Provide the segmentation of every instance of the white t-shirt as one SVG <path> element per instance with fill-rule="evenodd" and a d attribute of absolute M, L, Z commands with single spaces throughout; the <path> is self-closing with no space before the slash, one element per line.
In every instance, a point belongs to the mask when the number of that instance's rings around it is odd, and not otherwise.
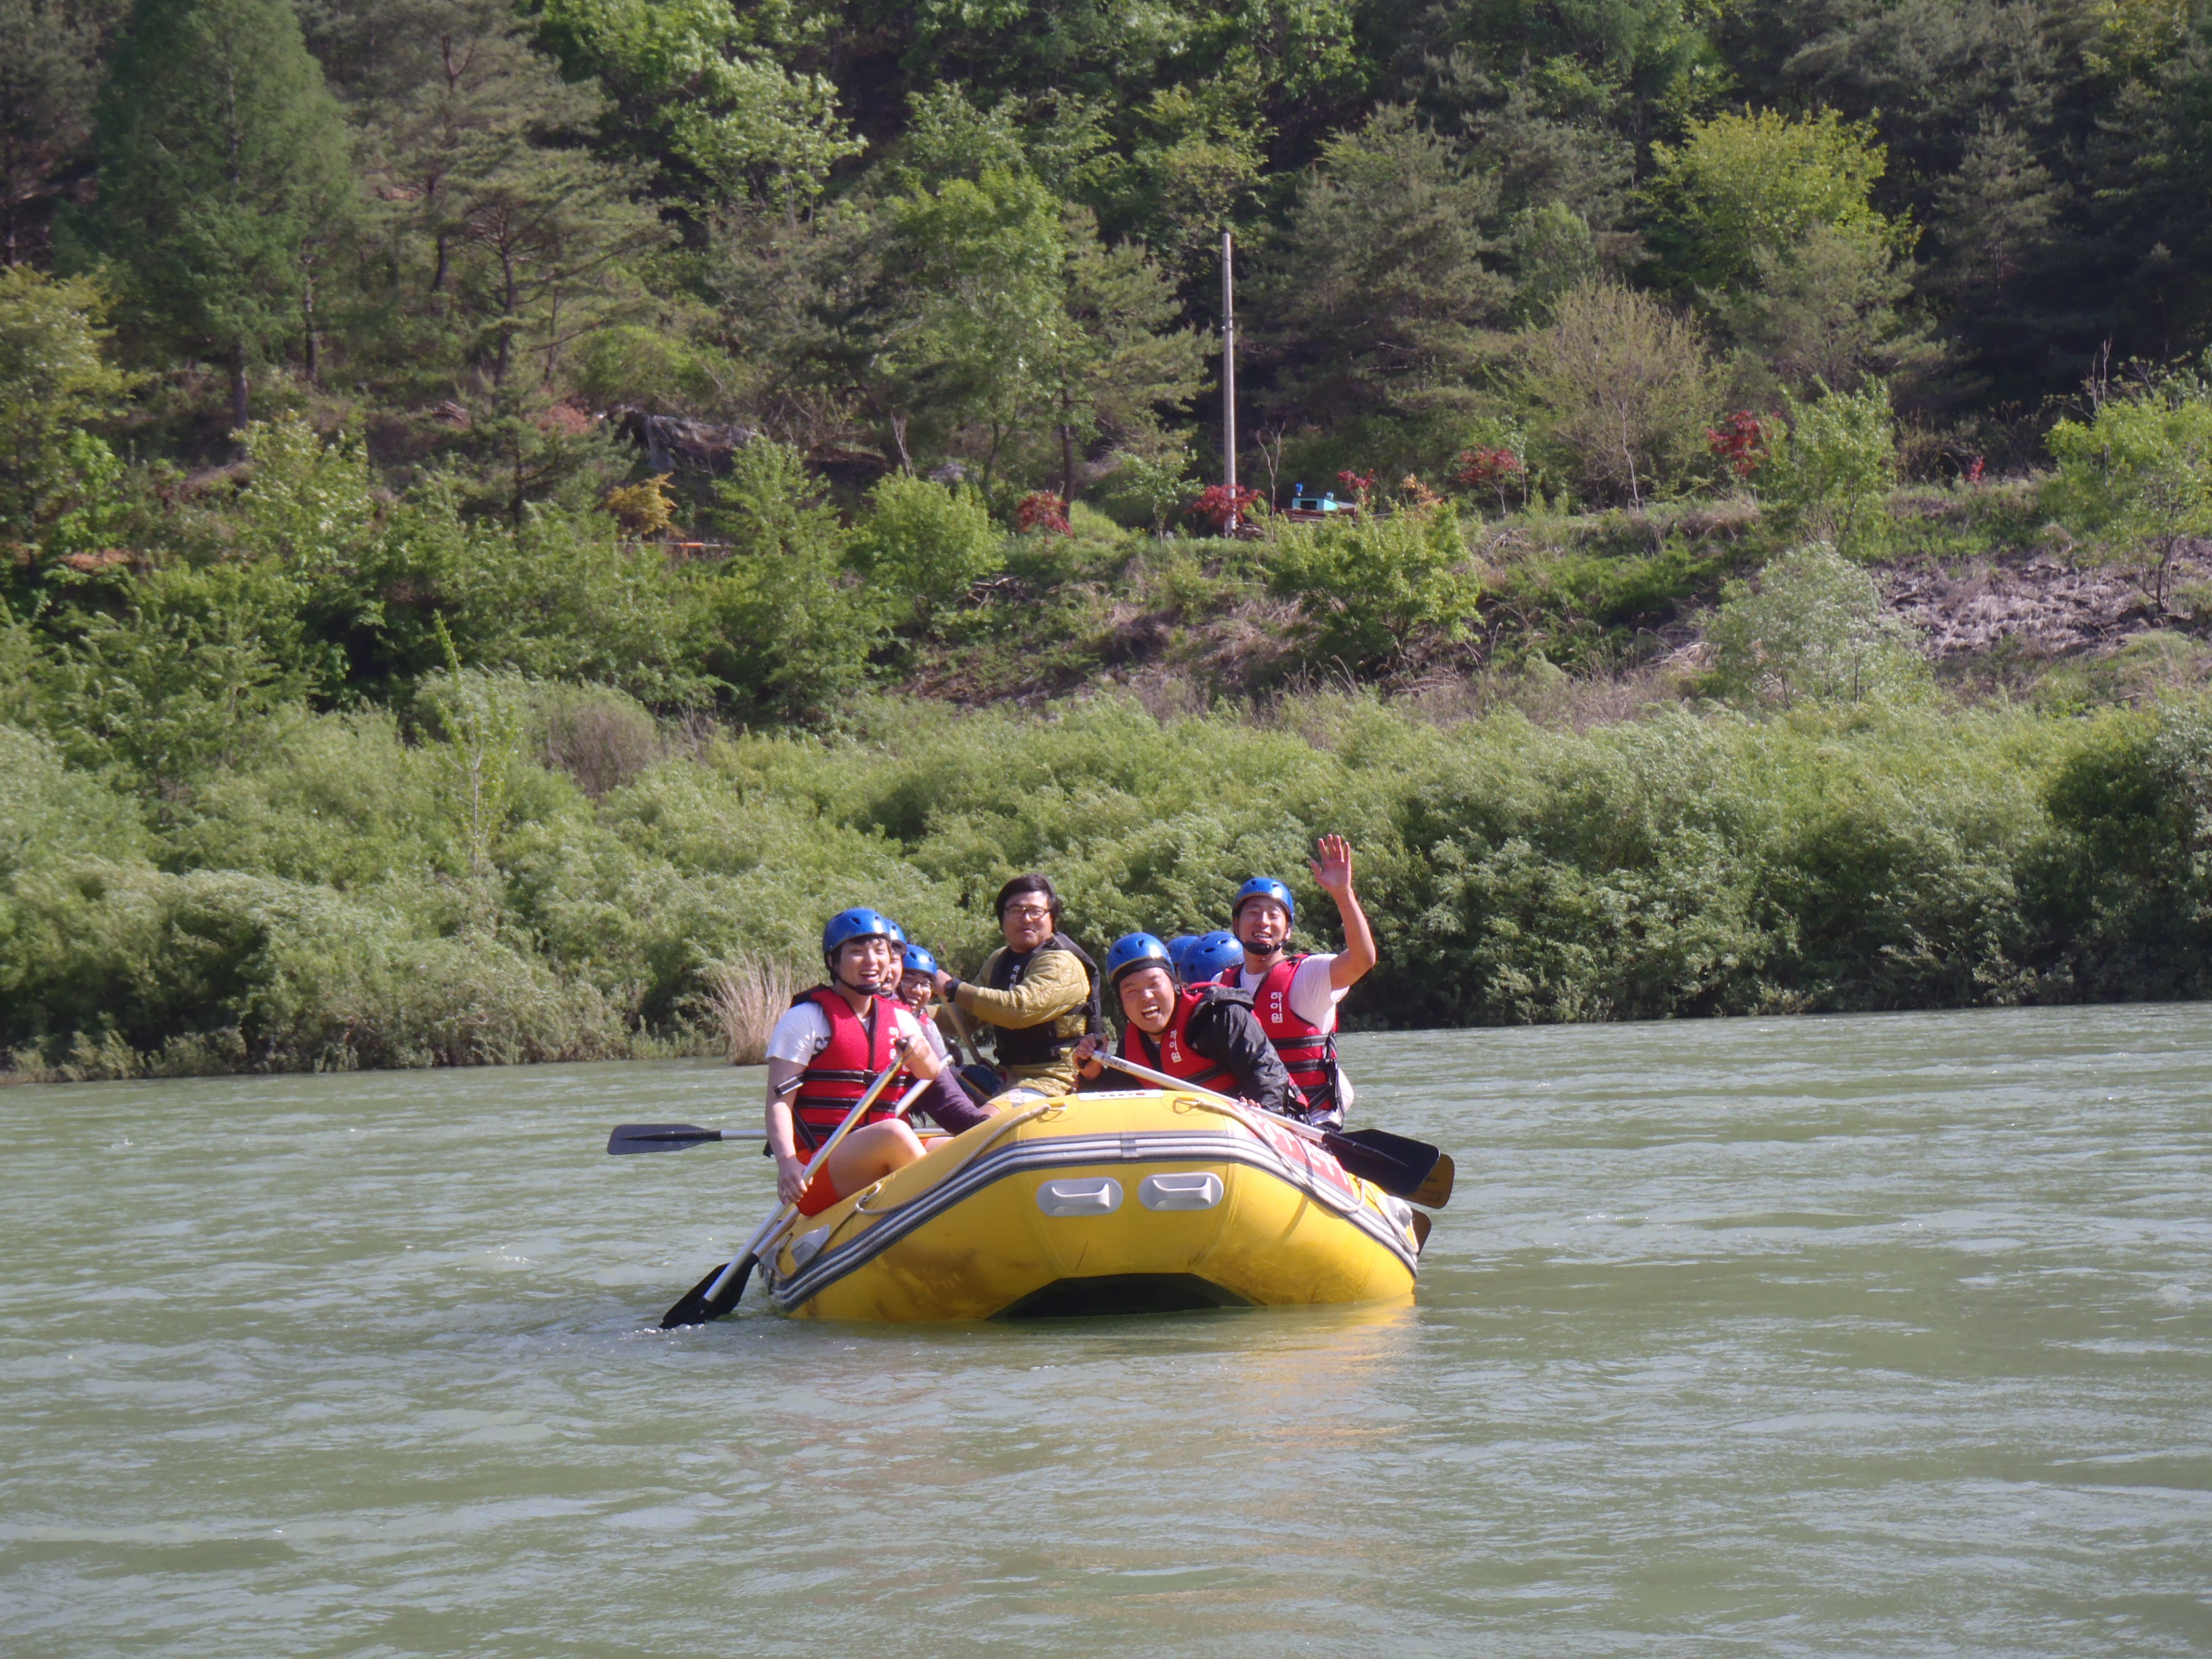
<path fill-rule="evenodd" d="M 1335 1030 L 1338 1006 L 1351 988 L 1335 988 L 1331 981 L 1330 974 L 1335 957 L 1334 954 L 1315 953 L 1302 960 L 1293 975 L 1288 998 L 1291 1011 L 1301 1018 L 1327 1032 Z M 1338 1095 L 1339 1105 L 1348 1111 L 1356 1097 L 1352 1083 L 1339 1065 Z M 1255 992 L 1267 975 L 1247 969 L 1240 971 L 1239 988 Z"/>
<path fill-rule="evenodd" d="M 804 1066 L 823 1050 L 831 1040 L 832 1030 L 829 1015 L 811 999 L 789 1008 L 779 1019 L 771 1034 L 766 1050 L 768 1059 L 787 1060 Z M 905 1004 L 892 1004 L 894 1040 L 901 1048 L 920 1030 L 939 1059 L 945 1058 L 949 1050 L 933 1022 L 925 1022 Z"/>

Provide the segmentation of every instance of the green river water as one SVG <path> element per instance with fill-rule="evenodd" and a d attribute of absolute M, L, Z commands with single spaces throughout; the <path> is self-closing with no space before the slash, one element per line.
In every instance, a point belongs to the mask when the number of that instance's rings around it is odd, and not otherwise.
<path fill-rule="evenodd" d="M 2158 1655 L 2212 1652 L 2212 1011 L 2169 1006 L 1397 1035 L 1348 1041 L 1365 1121 L 1445 1143 L 1460 1168 L 1411 1305 L 926 1328 L 796 1324 L 761 1314 L 666 1335 L 653 1322 L 764 1212 L 771 1170 L 746 1147 L 610 1160 L 604 1133 L 617 1120 L 757 1121 L 757 1074 L 689 1063 L 83 1085 L 0 1093 L 8 1168 L 0 1331 L 0 1651 L 34 1656 L 1165 1654 L 1170 1655 Z"/>

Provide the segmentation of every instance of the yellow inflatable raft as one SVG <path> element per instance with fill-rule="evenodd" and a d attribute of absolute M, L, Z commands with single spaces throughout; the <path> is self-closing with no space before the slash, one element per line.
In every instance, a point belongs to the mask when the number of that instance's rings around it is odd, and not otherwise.
<path fill-rule="evenodd" d="M 1414 1212 L 1401 1200 L 1346 1173 L 1328 1152 L 1259 1113 L 1184 1092 L 1144 1090 L 1020 1101 L 962 1134 L 937 1144 L 927 1157 L 814 1217 L 796 1217 L 759 1251 L 767 1291 L 776 1309 L 794 1317 L 910 1322 L 1173 1310 L 1200 1307 L 1359 1302 L 1409 1294 L 1420 1249 Z"/>

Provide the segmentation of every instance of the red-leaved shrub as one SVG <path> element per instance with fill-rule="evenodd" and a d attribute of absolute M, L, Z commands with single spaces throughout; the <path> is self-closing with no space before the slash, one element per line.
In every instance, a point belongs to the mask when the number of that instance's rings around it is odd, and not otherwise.
<path fill-rule="evenodd" d="M 1728 416 L 1718 427 L 1706 430 L 1709 452 L 1725 461 L 1739 477 L 1749 477 L 1767 458 L 1763 422 L 1758 414 L 1741 410 Z"/>
<path fill-rule="evenodd" d="M 1064 535 L 1072 534 L 1066 504 L 1056 494 L 1036 490 L 1025 495 L 1017 506 L 1014 517 L 1017 530 L 1024 532 L 1037 530 Z"/>
<path fill-rule="evenodd" d="M 1256 489 L 1239 486 L 1233 492 L 1225 485 L 1217 484 L 1207 487 L 1187 510 L 1187 516 L 1210 527 L 1217 535 L 1227 532 L 1232 519 L 1242 521 L 1261 496 Z"/>

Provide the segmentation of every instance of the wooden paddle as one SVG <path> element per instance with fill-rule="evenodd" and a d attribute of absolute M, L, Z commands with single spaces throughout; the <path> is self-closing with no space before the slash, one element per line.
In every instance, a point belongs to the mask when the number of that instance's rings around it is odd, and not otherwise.
<path fill-rule="evenodd" d="M 729 1312 L 742 1297 L 761 1248 L 782 1227 L 797 1208 L 793 1203 L 782 1205 L 751 1237 L 739 1255 L 711 1272 L 665 1312 L 659 1324 L 663 1330 L 708 1322 Z M 804 1180 L 810 1182 L 847 1134 L 856 1127 L 903 1063 L 902 1055 L 877 1078 L 806 1165 Z M 898 1102 L 893 1117 L 902 1116 L 929 1086 L 931 1079 L 919 1079 Z"/>
<path fill-rule="evenodd" d="M 1268 1115 L 1269 1120 L 1325 1148 L 1350 1172 L 1395 1195 L 1430 1208 L 1443 1208 L 1449 1202 L 1454 1182 L 1454 1167 L 1449 1156 L 1433 1146 L 1380 1130 L 1363 1130 L 1346 1133 L 1317 1128 L 1289 1118 Z M 1102 1049 L 1092 1057 L 1130 1074 L 1170 1089 L 1192 1092 L 1231 1105 L 1238 1102 Z"/>

